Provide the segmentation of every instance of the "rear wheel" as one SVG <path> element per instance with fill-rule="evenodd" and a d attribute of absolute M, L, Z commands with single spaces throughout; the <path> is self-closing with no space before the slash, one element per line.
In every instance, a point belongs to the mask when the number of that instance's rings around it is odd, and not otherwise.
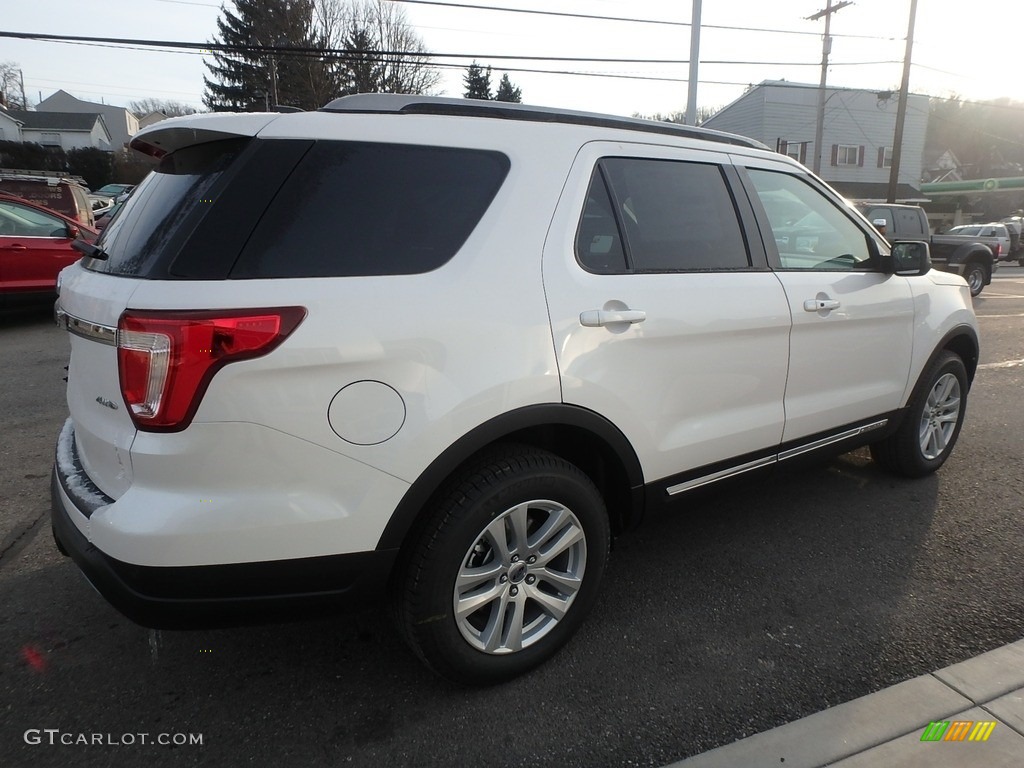
<path fill-rule="evenodd" d="M 972 297 L 979 295 L 985 286 L 987 274 L 985 267 L 980 262 L 971 262 L 967 265 L 964 277 L 968 284 L 970 291 Z"/>
<path fill-rule="evenodd" d="M 920 381 L 911 399 L 903 422 L 896 432 L 884 440 L 871 445 L 871 452 L 875 461 L 890 471 L 910 477 L 921 477 L 937 470 L 948 458 L 958 437 L 965 415 L 967 388 L 967 374 L 961 358 L 950 352 L 943 352 L 932 364 Z"/>
<path fill-rule="evenodd" d="M 396 578 L 393 599 L 400 630 L 413 650 L 439 674 L 461 683 L 490 684 L 520 675 L 551 657 L 574 633 L 593 604 L 608 555 L 610 533 L 603 499 L 589 478 L 575 466 L 545 451 L 519 446 L 505 446 L 477 460 L 450 486 Z"/>

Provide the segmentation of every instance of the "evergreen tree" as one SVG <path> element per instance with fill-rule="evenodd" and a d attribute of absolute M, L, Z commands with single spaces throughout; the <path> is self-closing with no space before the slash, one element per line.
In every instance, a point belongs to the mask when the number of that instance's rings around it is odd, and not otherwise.
<path fill-rule="evenodd" d="M 504 102 L 521 103 L 522 99 L 521 89 L 513 84 L 510 80 L 506 72 L 500 80 L 498 88 L 494 97 L 495 100 Z"/>
<path fill-rule="evenodd" d="M 488 100 L 492 99 L 491 86 L 491 68 L 487 66 L 486 70 L 474 61 L 467 69 L 467 73 L 464 77 L 465 90 L 464 97 L 471 99 L 479 99 Z"/>
<path fill-rule="evenodd" d="M 286 48 L 310 49 L 320 47 L 323 42 L 313 31 L 312 0 L 234 0 L 234 13 L 225 5 L 217 22 L 218 32 L 215 43 L 236 47 L 236 50 L 212 52 L 213 62 L 205 63 L 212 76 L 204 78 L 206 89 L 203 102 L 213 111 L 239 111 L 275 106 L 274 90 L 276 85 L 276 103 L 311 109 L 319 108 L 336 89 L 328 68 L 322 60 L 308 54 L 288 54 Z"/>

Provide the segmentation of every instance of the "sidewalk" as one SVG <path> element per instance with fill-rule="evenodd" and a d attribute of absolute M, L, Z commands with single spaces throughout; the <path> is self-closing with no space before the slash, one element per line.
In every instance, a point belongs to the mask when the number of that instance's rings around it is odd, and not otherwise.
<path fill-rule="evenodd" d="M 818 768 L 825 766 L 848 768 L 1017 768 L 1024 766 L 1024 639 L 962 662 L 691 758 L 673 764 L 670 768 Z M 954 721 L 996 722 L 986 742 L 970 741 L 966 736 L 975 726 L 953 726 Z M 948 729 L 934 729 L 949 736 L 964 734 L 963 740 L 921 741 L 926 728 L 933 723 L 950 722 Z"/>

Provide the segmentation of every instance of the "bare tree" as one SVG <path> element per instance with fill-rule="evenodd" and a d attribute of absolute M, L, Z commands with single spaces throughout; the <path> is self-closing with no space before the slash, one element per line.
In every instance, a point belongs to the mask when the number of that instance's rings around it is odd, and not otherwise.
<path fill-rule="evenodd" d="M 140 118 L 154 112 L 160 112 L 168 117 L 172 117 L 193 114 L 198 111 L 189 105 L 178 101 L 155 98 L 145 98 L 129 102 L 128 108 Z"/>
<path fill-rule="evenodd" d="M 404 9 L 388 0 L 314 0 L 314 17 L 319 27 L 318 34 L 330 48 L 346 50 L 346 54 L 337 56 L 335 67 L 340 94 L 371 92 L 426 94 L 436 88 L 440 81 L 440 74 L 432 64 L 424 43 L 408 21 Z"/>
<path fill-rule="evenodd" d="M 21 85 L 22 72 L 19 65 L 15 62 L 0 62 L 0 103 L 11 109 L 28 109 L 23 96 L 23 89 Z"/>

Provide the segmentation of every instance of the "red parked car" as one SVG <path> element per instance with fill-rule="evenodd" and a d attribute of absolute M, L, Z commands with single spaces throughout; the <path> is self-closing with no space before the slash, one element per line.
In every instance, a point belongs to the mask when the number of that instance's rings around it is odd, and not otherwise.
<path fill-rule="evenodd" d="M 71 246 L 76 239 L 94 242 L 98 235 L 97 231 L 57 212 L 12 195 L 0 193 L 0 309 L 8 309 L 23 305 L 52 299 L 56 293 L 56 278 L 60 271 L 80 258 L 81 254 Z"/>

